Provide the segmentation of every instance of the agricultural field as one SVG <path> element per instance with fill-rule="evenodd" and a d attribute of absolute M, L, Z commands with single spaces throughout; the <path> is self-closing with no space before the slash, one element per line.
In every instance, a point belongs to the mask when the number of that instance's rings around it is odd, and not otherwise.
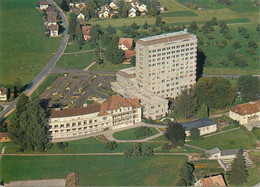
<path fill-rule="evenodd" d="M 1 37 L 0 43 L 1 49 L 0 62 L 1 60 L 0 71 L 0 84 L 12 84 L 18 78 L 22 80 L 23 84 L 27 84 L 38 74 L 54 55 L 58 48 L 59 47 L 61 38 L 48 38 L 44 36 L 44 27 L 42 17 L 40 13 L 34 8 L 38 0 L 10 0 L 6 1 L 1 1 L 0 4 L 1 12 L 1 16 L 0 21 L 1 25 L 0 29 Z"/>
<path fill-rule="evenodd" d="M 159 156 L 136 158 L 127 158 L 123 156 L 119 156 L 113 155 L 115 156 L 29 156 L 31 157 L 23 156 L 3 156 L 1 163 L 1 181 L 3 180 L 6 182 L 17 180 L 49 179 L 56 178 L 64 178 L 71 172 L 79 172 L 79 186 L 88 186 L 92 185 L 99 186 L 123 186 L 127 185 L 132 186 L 144 186 L 142 185 L 151 186 L 153 185 L 158 186 L 175 186 L 178 179 L 181 165 L 187 160 L 185 156 Z"/>

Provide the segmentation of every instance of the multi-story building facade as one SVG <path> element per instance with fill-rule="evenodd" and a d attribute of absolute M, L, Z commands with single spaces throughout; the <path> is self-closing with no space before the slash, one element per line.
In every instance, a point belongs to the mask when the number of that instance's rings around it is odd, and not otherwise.
<path fill-rule="evenodd" d="M 181 90 L 183 89 L 192 87 L 195 83 L 196 79 L 196 60 L 197 40 L 196 36 L 187 32 L 187 30 L 166 34 L 159 35 L 140 39 L 136 42 L 136 79 L 139 85 L 143 88 L 151 92 L 164 98 L 168 97 L 173 98 L 180 94 Z"/>
<path fill-rule="evenodd" d="M 136 80 L 136 69 L 134 66 L 133 68 L 129 68 L 123 69 L 118 71 L 116 75 L 117 81 L 111 83 L 112 87 L 113 90 L 123 96 L 127 98 L 138 98 L 140 99 L 140 103 L 142 106 L 142 113 L 143 117 L 150 118 L 154 119 L 153 120 L 164 117 L 165 115 L 168 111 L 168 100 L 165 99 L 149 91 L 144 89 L 139 86 Z"/>
<path fill-rule="evenodd" d="M 107 100 L 100 104 L 96 103 L 91 105 L 84 108 L 78 108 L 68 109 L 56 111 L 51 111 L 48 126 L 49 128 L 50 138 L 54 139 L 76 137 L 112 129 L 120 128 L 132 125 L 136 123 L 141 121 L 141 107 L 139 104 L 139 99 L 124 98 L 119 95 L 113 95 Z"/>

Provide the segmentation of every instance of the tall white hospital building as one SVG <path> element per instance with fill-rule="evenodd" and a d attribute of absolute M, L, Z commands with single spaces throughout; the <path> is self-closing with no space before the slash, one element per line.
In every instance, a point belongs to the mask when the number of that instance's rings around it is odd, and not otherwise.
<path fill-rule="evenodd" d="M 140 86 L 164 98 L 170 97 L 171 98 L 175 97 L 179 94 L 181 89 L 189 88 L 195 84 L 196 76 L 196 59 L 197 43 L 197 39 L 195 35 L 189 33 L 185 30 L 186 31 L 177 32 L 139 39 L 136 44 L 136 79 Z"/>
<path fill-rule="evenodd" d="M 144 117 L 148 118 L 157 119 L 163 117 L 168 111 L 168 101 L 164 98 L 173 98 L 180 94 L 181 90 L 192 87 L 195 83 L 196 79 L 196 62 L 197 40 L 196 36 L 187 32 L 187 30 L 182 31 L 139 39 L 136 43 L 136 67 L 124 69 L 117 72 L 117 81 L 112 83 L 112 90 L 126 97 L 140 98 Z"/>

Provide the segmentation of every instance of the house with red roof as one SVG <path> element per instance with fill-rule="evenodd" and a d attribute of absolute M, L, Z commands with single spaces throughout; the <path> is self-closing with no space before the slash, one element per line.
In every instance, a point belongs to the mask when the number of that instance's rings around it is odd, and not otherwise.
<path fill-rule="evenodd" d="M 102 104 L 94 103 L 86 107 L 68 109 L 55 111 L 50 111 L 50 115 L 48 124 L 50 136 L 50 138 L 54 139 L 75 137 L 82 136 L 103 131 L 111 129 L 115 129 L 133 125 L 134 124 L 141 121 L 141 106 L 139 103 L 139 99 L 131 98 L 124 98 L 119 95 L 114 95 L 105 100 Z"/>
<path fill-rule="evenodd" d="M 40 1 L 39 6 L 40 4 L 40 10 L 46 10 L 49 5 L 50 4 L 46 1 Z"/>
<path fill-rule="evenodd" d="M 50 33 L 50 37 L 58 37 L 59 27 L 56 23 L 56 25 L 53 25 L 53 24 L 49 26 Z"/>
<path fill-rule="evenodd" d="M 82 32 L 84 40 L 88 40 L 91 39 L 90 32 L 90 31 L 92 27 L 93 26 L 82 26 Z"/>
<path fill-rule="evenodd" d="M 133 44 L 133 39 L 131 38 L 120 38 L 118 45 L 118 48 L 124 50 L 130 50 L 132 48 Z"/>
<path fill-rule="evenodd" d="M 220 174 L 218 175 L 205 177 L 200 179 L 200 180 L 196 182 L 194 186 L 213 186 L 211 187 L 216 186 L 227 186 L 225 181 L 222 175 Z"/>
<path fill-rule="evenodd" d="M 238 105 L 234 107 L 230 108 L 229 113 L 229 117 L 233 119 L 234 120 L 238 121 L 239 123 L 243 125 L 248 123 L 255 122 L 256 122 L 260 121 L 260 100 L 256 100 L 258 101 L 255 101 L 243 104 Z"/>
<path fill-rule="evenodd" d="M 3 87 L 0 87 L 0 101 L 7 101 L 8 97 L 7 99 L 8 95 L 8 89 Z"/>

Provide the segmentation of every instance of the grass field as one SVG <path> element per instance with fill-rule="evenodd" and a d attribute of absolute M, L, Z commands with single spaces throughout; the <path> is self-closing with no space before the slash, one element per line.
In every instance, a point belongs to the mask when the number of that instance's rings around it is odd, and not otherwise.
<path fill-rule="evenodd" d="M 56 64 L 57 67 L 67 69 L 83 69 L 90 65 L 93 62 L 95 53 L 94 51 L 90 51 L 90 52 L 75 54 L 66 54 L 62 56 Z"/>
<path fill-rule="evenodd" d="M 42 17 L 40 13 L 34 8 L 38 0 L 10 0 L 6 1 L 1 1 L 0 4 L 1 12 L 0 23 L 1 27 L 0 28 L 1 38 L 0 43 L 1 49 L 0 62 L 1 60 L 0 69 L 0 84 L 12 84 L 19 77 L 23 82 L 25 84 L 29 83 L 43 68 L 54 55 L 58 48 L 60 43 L 61 38 L 46 38 L 44 35 L 44 27 Z"/>
<path fill-rule="evenodd" d="M 36 98 L 40 96 L 46 89 L 47 87 L 51 85 L 51 83 L 55 81 L 59 76 L 63 76 L 63 74 L 52 74 L 48 76 L 41 84 L 33 93 L 30 97 L 32 98 Z"/>
<path fill-rule="evenodd" d="M 92 66 L 91 66 L 90 70 L 101 71 L 101 70 L 112 71 L 117 71 L 121 69 L 132 67 L 132 65 L 124 64 L 120 64 L 116 65 L 111 63 L 107 61 L 104 62 L 104 63 L 100 65 L 96 64 L 95 64 Z"/>
<path fill-rule="evenodd" d="M 191 145 L 197 146 L 206 149 L 211 149 L 217 147 L 218 147 L 223 150 L 230 149 L 240 148 L 245 149 L 253 149 L 256 147 L 255 143 L 256 139 L 252 134 L 251 132 L 246 133 L 245 130 L 241 129 L 239 129 L 217 135 L 205 138 L 203 140 L 193 141 L 191 141 L 187 142 Z"/>
<path fill-rule="evenodd" d="M 148 136 L 136 138 L 135 133 L 136 130 L 140 128 L 141 127 L 136 127 L 138 128 L 134 128 L 130 129 L 117 132 L 113 134 L 113 136 L 115 139 L 122 140 L 134 140 L 143 139 L 154 135 L 159 133 L 155 128 L 151 128 L 150 126 L 151 133 L 152 132 L 150 136 Z"/>
<path fill-rule="evenodd" d="M 97 140 L 93 138 L 87 138 L 85 139 L 84 139 L 73 141 L 68 142 L 68 147 L 62 150 L 58 148 L 55 144 L 47 151 L 45 153 L 51 154 L 60 153 L 66 154 L 73 153 L 95 153 L 114 152 L 123 152 L 128 149 L 133 148 L 134 144 L 135 143 L 118 143 L 118 147 L 116 150 L 112 151 L 109 150 L 104 148 L 105 147 L 105 143 Z M 152 148 L 156 148 L 162 145 L 162 143 L 154 143 L 146 142 L 142 144 L 144 145 L 142 146 L 148 146 Z M 7 149 L 6 147 L 5 153 L 14 154 L 16 154 L 17 148 L 15 147 L 8 147 Z M 24 152 L 27 153 L 33 153 L 31 152 Z"/>
<path fill-rule="evenodd" d="M 186 161 L 186 156 L 155 156 L 147 158 L 144 157 L 140 158 L 131 158 L 129 159 L 123 156 L 41 156 L 32 156 L 28 157 L 18 156 L 20 157 L 12 156 L 3 156 L 1 163 L 1 181 L 4 180 L 5 182 L 17 180 L 49 179 L 54 178 L 64 178 L 71 172 L 79 172 L 79 185 L 82 186 L 92 185 L 97 186 L 144 186 L 142 185 L 151 186 L 174 186 L 177 182 L 181 165 Z"/>
<path fill-rule="evenodd" d="M 260 152 L 250 152 L 249 154 L 250 158 L 255 165 L 260 168 Z"/>

